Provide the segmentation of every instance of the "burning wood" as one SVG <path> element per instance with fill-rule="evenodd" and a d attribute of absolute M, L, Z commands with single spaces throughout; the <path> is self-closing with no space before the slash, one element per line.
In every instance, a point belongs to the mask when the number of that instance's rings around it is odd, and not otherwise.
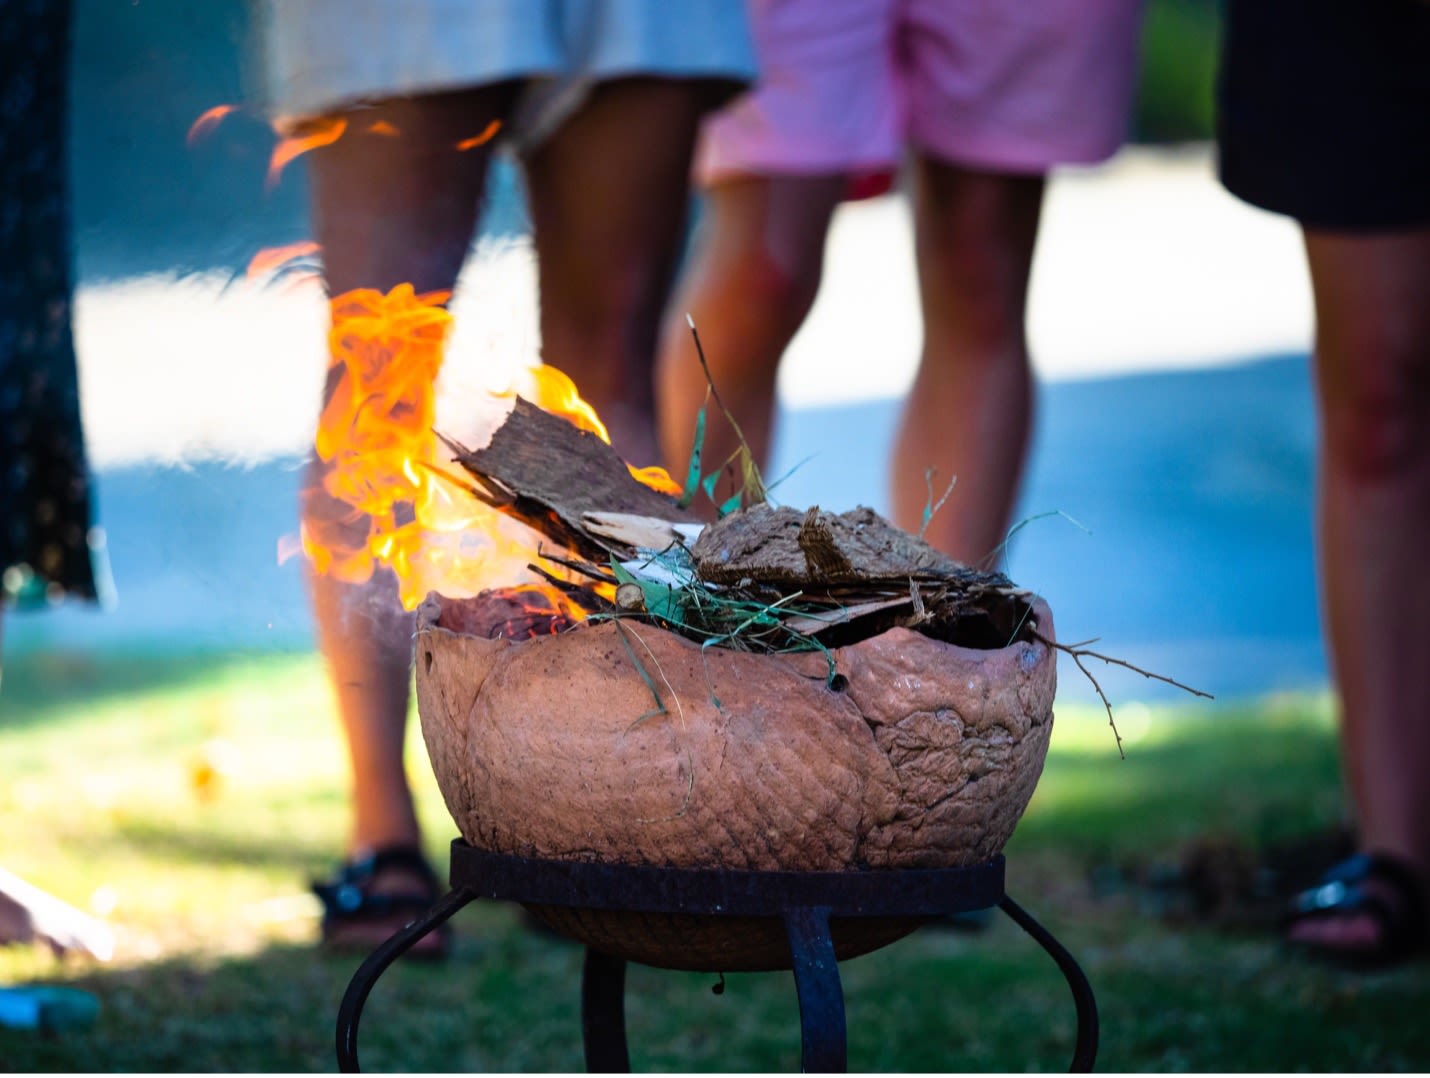
<path fill-rule="evenodd" d="M 755 505 L 702 528 L 674 497 L 640 483 L 609 445 L 520 399 L 486 447 L 473 451 L 444 438 L 458 463 L 473 477 L 472 492 L 485 503 L 525 523 L 577 557 L 547 557 L 601 585 L 602 597 L 591 610 L 599 616 L 641 616 L 700 643 L 756 651 L 814 650 L 871 637 L 898 625 L 946 641 L 981 647 L 1004 646 L 1029 627 L 1029 597 L 1000 573 L 979 571 L 948 558 L 917 537 L 897 529 L 867 507 L 842 514 Z"/>
<path fill-rule="evenodd" d="M 638 481 L 608 443 L 519 397 L 513 410 L 486 447 L 474 451 L 443 437 L 458 462 L 476 479 L 471 491 L 485 503 L 529 525 L 553 541 L 584 556 L 599 560 L 613 553 L 631 557 L 636 549 L 601 532 L 599 518 L 612 513 L 649 517 L 666 522 L 695 521 L 694 515 L 680 508 L 675 499 Z M 595 529 L 583 519 L 588 514 L 598 515 Z"/>

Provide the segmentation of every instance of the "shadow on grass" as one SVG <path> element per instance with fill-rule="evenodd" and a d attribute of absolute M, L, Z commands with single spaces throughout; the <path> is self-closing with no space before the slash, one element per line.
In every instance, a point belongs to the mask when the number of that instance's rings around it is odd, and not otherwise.
<path fill-rule="evenodd" d="M 1122 921 L 1105 909 L 1100 916 L 1052 925 L 1083 961 L 1097 992 L 1102 1023 L 1099 1068 L 1117 1071 L 1420 1070 L 1430 1061 L 1430 1031 L 1422 1019 L 1430 994 L 1430 980 L 1422 968 L 1353 979 L 1288 960 L 1270 943 Z M 332 1071 L 337 1007 L 360 959 L 321 956 L 309 948 L 284 945 L 247 955 L 209 960 L 179 957 L 128 969 L 88 973 L 73 982 L 99 995 L 103 1011 L 94 1029 L 50 1039 L 0 1030 L 0 1060 L 20 1071 Z M 1044 954 L 1010 925 L 1001 921 L 977 937 L 922 933 L 841 966 L 849 1024 L 849 1067 L 857 1072 L 1061 1070 L 1070 1058 L 1076 1023 L 1065 983 Z M 462 912 L 457 950 L 444 965 L 398 962 L 378 981 L 361 1019 L 358 1051 L 366 1070 L 546 1072 L 582 1070 L 579 1001 L 581 948 L 523 932 L 508 907 L 487 906 Z M 626 1004 L 633 1066 L 638 1070 L 711 1072 L 792 1071 L 799 1067 L 799 1018 L 789 973 L 731 975 L 717 997 L 714 974 L 677 973 L 634 966 L 628 972 Z"/>
<path fill-rule="evenodd" d="M 0 1031 L 0 1058 L 21 1071 L 313 1071 L 334 1069 L 336 1014 L 359 959 L 318 955 L 308 947 L 274 946 L 255 954 L 210 960 L 179 957 L 125 970 L 92 972 L 73 981 L 102 999 L 101 1019 L 92 1030 L 51 1039 Z M 358 1043 L 361 1063 L 367 1070 L 546 1072 L 583 1070 L 580 1015 L 581 947 L 524 932 L 509 907 L 490 905 L 460 914 L 458 949 L 444 965 L 399 961 L 380 978 L 362 1015 Z M 854 1070 L 1060 1069 L 1071 1052 L 1076 1022 L 1061 977 L 1025 940 L 995 935 L 988 944 L 936 938 L 923 944 L 908 941 L 842 966 L 850 1026 L 850 1065 Z M 721 994 L 712 994 L 718 976 L 632 967 L 628 973 L 626 1003 L 632 1060 L 637 1070 L 726 1072 L 798 1070 L 800 1029 L 793 979 L 788 972 L 730 975 Z M 1024 1024 L 1034 1011 L 1038 1014 L 1036 1033 Z"/>

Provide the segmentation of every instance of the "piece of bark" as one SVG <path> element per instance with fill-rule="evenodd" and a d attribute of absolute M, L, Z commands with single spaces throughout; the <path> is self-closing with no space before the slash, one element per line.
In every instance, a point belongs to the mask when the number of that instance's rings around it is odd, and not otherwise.
<path fill-rule="evenodd" d="M 704 529 L 691 550 L 700 579 L 716 584 L 735 585 L 746 579 L 792 589 L 875 584 L 906 587 L 909 580 L 956 581 L 967 587 L 1004 588 L 1012 586 L 1003 574 L 982 572 L 951 559 L 921 539 L 897 528 L 865 506 L 838 515 L 813 508 L 806 511 L 760 504 L 731 514 Z"/>
<path fill-rule="evenodd" d="M 612 541 L 634 549 L 660 551 L 685 540 L 672 520 L 624 513 L 602 511 L 583 513 L 582 522 L 583 530 L 592 535 Z"/>
<path fill-rule="evenodd" d="M 477 480 L 472 492 L 488 504 L 530 526 L 555 542 L 599 562 L 610 552 L 626 558 L 635 553 L 630 547 L 588 530 L 582 522 L 587 513 L 619 513 L 692 523 L 696 518 L 671 498 L 638 482 L 615 450 L 595 436 L 517 396 L 515 407 L 484 448 L 472 450 L 443 437 L 455 454 L 455 460 Z"/>

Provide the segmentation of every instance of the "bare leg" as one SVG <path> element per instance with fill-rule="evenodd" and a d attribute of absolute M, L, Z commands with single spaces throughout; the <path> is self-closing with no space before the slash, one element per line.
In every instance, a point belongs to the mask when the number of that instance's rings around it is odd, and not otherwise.
<path fill-rule="evenodd" d="M 690 163 L 698 124 L 710 101 L 708 85 L 698 80 L 631 78 L 601 83 L 584 106 L 529 157 L 527 172 L 539 265 L 543 359 L 569 374 L 608 427 L 614 447 L 628 462 L 641 466 L 658 463 L 654 413 L 653 368 L 657 331 L 679 255 L 687 210 Z"/>
<path fill-rule="evenodd" d="M 1406 235 L 1358 236 L 1307 231 L 1306 244 L 1315 297 L 1317 324 L 1316 372 L 1320 422 L 1318 532 L 1323 598 L 1332 662 L 1341 702 L 1343 769 L 1357 816 L 1361 849 L 1398 856 L 1430 882 L 1430 620 L 1430 577 L 1425 568 L 1426 535 L 1430 533 L 1430 229 Z M 1377 926 L 1367 915 L 1349 915 L 1297 924 L 1292 938 L 1366 947 L 1376 942 Z"/>
<path fill-rule="evenodd" d="M 453 287 L 477 223 L 489 149 L 455 150 L 456 143 L 481 132 L 490 121 L 504 116 L 515 93 L 509 85 L 395 102 L 352 114 L 348 135 L 312 153 L 310 164 L 317 238 L 322 245 L 328 290 L 333 296 L 360 287 L 388 290 L 400 283 L 411 282 L 419 292 Z M 327 662 L 351 764 L 353 815 L 349 854 L 358 856 L 384 846 L 417 844 L 419 831 L 402 755 L 408 703 L 413 622 L 398 604 L 394 579 L 384 572 L 365 585 L 350 585 L 327 577 L 311 576 L 310 583 L 319 646 Z M 301 511 L 306 526 L 324 533 L 366 533 L 366 521 L 322 491 L 320 466 L 311 464 Z M 396 137 L 363 133 L 380 120 L 400 132 Z"/>
<path fill-rule="evenodd" d="M 747 177 L 724 182 L 711 189 L 692 255 L 663 328 L 658 366 L 661 443 L 667 468 L 683 483 L 691 454 L 695 421 L 707 390 L 686 317 L 688 312 L 697 326 L 716 390 L 737 421 L 760 468 L 767 467 L 772 446 L 778 364 L 814 301 L 821 278 L 825 241 L 830 219 L 847 185 L 844 175 L 809 177 Z M 739 446 L 734 432 L 713 405 L 707 414 L 702 467 L 707 472 L 723 464 Z M 727 481 L 717 488 L 717 499 L 727 497 L 736 487 Z"/>
<path fill-rule="evenodd" d="M 975 564 L 995 554 L 1009 527 L 1029 438 L 1033 393 L 1024 321 L 1029 276 L 1044 187 L 1042 177 L 988 174 L 920 157 L 915 163 L 915 232 L 925 339 L 916 379 L 903 411 L 893 453 L 891 487 L 895 521 L 906 530 L 919 532 L 930 497 L 926 470 L 935 469 L 931 484 L 935 501 L 956 476 L 955 489 L 924 533 L 930 542 L 954 557 Z"/>

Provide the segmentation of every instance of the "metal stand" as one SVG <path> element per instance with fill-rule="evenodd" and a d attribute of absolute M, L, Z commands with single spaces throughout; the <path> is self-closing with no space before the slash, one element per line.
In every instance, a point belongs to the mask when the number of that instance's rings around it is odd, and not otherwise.
<path fill-rule="evenodd" d="M 376 980 L 392 962 L 471 901 L 484 898 L 580 908 L 703 915 L 776 917 L 784 921 L 799 1004 L 802 1038 L 802 1069 L 807 1072 L 843 1072 L 848 1065 L 844 1000 L 830 927 L 830 918 L 938 916 L 998 906 L 1054 959 L 1070 987 L 1077 1015 L 1077 1037 L 1070 1070 L 1089 1071 L 1095 1062 L 1099 1031 L 1095 999 L 1085 975 L 1071 954 L 1038 922 L 1004 893 L 1004 859 L 966 868 L 875 872 L 790 873 L 695 870 L 547 861 L 493 854 L 473 849 L 459 839 L 452 844 L 451 890 L 426 913 L 380 946 L 355 972 L 340 1006 L 337 1024 L 337 1058 L 341 1071 L 358 1072 L 357 1033 L 362 1009 Z M 624 1018 L 625 959 L 587 949 L 582 982 L 582 1026 L 586 1065 L 589 1072 L 627 1072 L 630 1068 Z"/>

